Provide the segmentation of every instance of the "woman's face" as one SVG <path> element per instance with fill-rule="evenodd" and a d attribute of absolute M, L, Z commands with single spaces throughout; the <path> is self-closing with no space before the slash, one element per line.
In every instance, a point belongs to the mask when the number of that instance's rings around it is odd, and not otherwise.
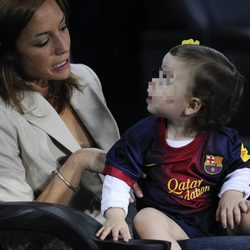
<path fill-rule="evenodd" d="M 63 80 L 69 77 L 70 73 L 70 38 L 64 14 L 58 5 L 55 0 L 46 0 L 37 10 L 30 21 L 21 33 L 16 43 L 17 53 L 15 59 L 16 63 L 23 74 L 26 81 L 37 84 L 42 81 L 53 80 Z"/>

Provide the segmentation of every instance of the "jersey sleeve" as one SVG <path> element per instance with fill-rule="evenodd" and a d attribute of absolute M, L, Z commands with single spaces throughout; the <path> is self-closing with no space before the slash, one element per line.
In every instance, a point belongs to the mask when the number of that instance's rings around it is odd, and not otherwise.
<path fill-rule="evenodd" d="M 101 211 L 104 216 L 106 210 L 112 207 L 121 208 L 124 210 L 125 216 L 127 215 L 130 195 L 129 196 L 130 187 L 123 181 L 117 178 L 112 176 L 106 175 L 105 179 L 104 180 L 102 192 Z"/>
<path fill-rule="evenodd" d="M 128 130 L 123 136 L 109 151 L 107 154 L 106 165 L 104 170 L 104 174 L 108 175 L 113 176 L 127 183 L 130 187 L 134 185 L 134 183 L 138 180 L 142 173 L 141 167 L 143 162 L 143 157 L 142 157 L 140 141 L 132 136 Z"/>
<path fill-rule="evenodd" d="M 226 180 L 222 186 L 220 191 L 218 195 L 220 199 L 224 192 L 231 190 L 235 190 L 243 193 L 243 197 L 246 199 L 249 197 L 250 193 L 250 168 L 241 168 L 243 169 L 239 169 L 233 172 L 226 177 Z"/>
<path fill-rule="evenodd" d="M 244 145 L 239 139 L 237 134 L 236 134 L 233 141 L 230 154 L 231 156 L 231 163 L 232 163 L 229 169 L 228 170 L 227 175 L 219 193 L 219 197 L 220 197 L 224 194 L 223 193 L 229 190 L 235 190 L 243 193 L 243 198 L 248 198 L 250 194 L 250 156 L 248 152 L 248 150 Z"/>

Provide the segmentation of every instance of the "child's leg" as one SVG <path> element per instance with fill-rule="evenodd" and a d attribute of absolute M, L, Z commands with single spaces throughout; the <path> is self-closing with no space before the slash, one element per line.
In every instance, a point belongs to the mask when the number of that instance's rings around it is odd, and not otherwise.
<path fill-rule="evenodd" d="M 188 236 L 186 234 L 178 224 L 161 212 L 153 208 L 144 208 L 137 213 L 134 219 L 134 226 L 136 231 L 140 238 L 145 239 L 152 239 L 165 240 L 170 241 L 172 245 L 171 250 L 179 250 L 181 249 L 176 240 L 188 239 Z"/>

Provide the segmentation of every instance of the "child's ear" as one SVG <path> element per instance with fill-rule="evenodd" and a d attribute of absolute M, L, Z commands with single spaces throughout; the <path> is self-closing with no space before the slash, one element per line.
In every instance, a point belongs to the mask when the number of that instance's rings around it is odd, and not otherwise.
<path fill-rule="evenodd" d="M 192 115 L 198 112 L 200 109 L 202 105 L 202 103 L 200 99 L 195 97 L 192 97 L 189 103 L 184 112 L 186 116 L 187 115 Z"/>

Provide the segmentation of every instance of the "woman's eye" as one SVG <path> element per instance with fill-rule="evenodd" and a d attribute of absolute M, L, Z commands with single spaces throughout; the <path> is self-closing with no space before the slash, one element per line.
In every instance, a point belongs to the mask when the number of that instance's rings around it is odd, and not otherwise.
<path fill-rule="evenodd" d="M 66 24 L 62 26 L 60 30 L 63 31 L 67 29 L 67 25 Z"/>
<path fill-rule="evenodd" d="M 46 45 L 48 43 L 49 39 L 45 39 L 47 40 L 44 40 L 36 45 L 38 47 L 42 47 Z"/>

